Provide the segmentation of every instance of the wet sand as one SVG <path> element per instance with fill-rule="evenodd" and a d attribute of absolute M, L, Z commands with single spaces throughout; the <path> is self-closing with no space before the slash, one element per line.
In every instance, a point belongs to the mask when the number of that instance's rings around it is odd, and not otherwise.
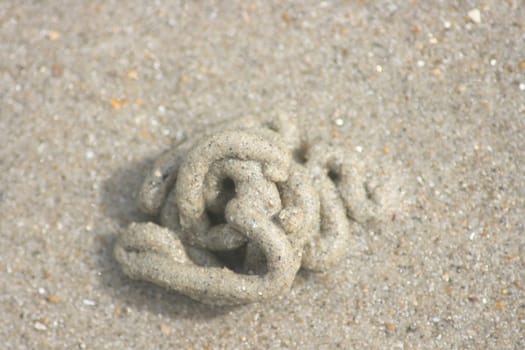
<path fill-rule="evenodd" d="M 138 349 L 367 348 L 420 349 L 449 348 L 474 349 L 521 349 L 525 347 L 525 9 L 519 1 L 466 4 L 411 2 L 331 2 L 285 5 L 262 2 L 180 4 L 103 2 L 98 5 L 56 1 L 28 2 L 0 2 L 0 342 L 6 349 Z M 403 205 L 387 222 L 357 230 L 347 256 L 332 270 L 323 274 L 300 272 L 287 296 L 264 304 L 222 308 L 206 306 L 149 284 L 131 281 L 123 274 L 112 256 L 113 240 L 132 222 L 150 220 L 138 210 L 135 198 L 144 174 L 161 152 L 193 132 L 220 121 L 246 116 L 262 117 L 282 112 L 297 115 L 306 140 L 338 139 L 369 164 L 381 167 L 386 175 L 402 180 L 406 191 Z"/>

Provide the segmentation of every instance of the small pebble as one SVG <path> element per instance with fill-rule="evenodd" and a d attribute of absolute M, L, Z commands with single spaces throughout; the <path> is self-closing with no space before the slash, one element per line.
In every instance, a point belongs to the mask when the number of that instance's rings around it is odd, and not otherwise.
<path fill-rule="evenodd" d="M 40 322 L 35 322 L 34 327 L 35 329 L 39 331 L 43 331 L 47 330 L 47 326 L 44 324 Z"/>
<path fill-rule="evenodd" d="M 59 297 L 56 295 L 50 295 L 47 299 L 48 302 L 53 303 L 57 303 L 59 301 Z"/>
<path fill-rule="evenodd" d="M 96 304 L 96 302 L 92 300 L 87 299 L 83 299 L 83 301 L 82 301 L 84 305 L 89 306 L 95 306 Z"/>
<path fill-rule="evenodd" d="M 47 32 L 47 38 L 51 41 L 57 41 L 61 39 L 61 33 L 59 31 L 51 30 Z"/>
<path fill-rule="evenodd" d="M 167 324 L 165 323 L 163 323 L 160 325 L 160 329 L 163 335 L 169 335 L 171 332 L 171 327 Z"/>
<path fill-rule="evenodd" d="M 114 110 L 118 110 L 124 107 L 127 102 L 126 99 L 115 98 L 111 98 L 110 102 L 111 106 Z"/>
<path fill-rule="evenodd" d="M 115 307 L 114 313 L 116 317 L 117 316 L 118 317 L 122 315 L 122 311 L 121 307 L 117 307 L 119 306 Z"/>
<path fill-rule="evenodd" d="M 467 15 L 472 22 L 479 24 L 481 21 L 481 14 L 479 9 L 475 8 L 471 10 L 470 10 Z"/>
<path fill-rule="evenodd" d="M 128 74 L 126 74 L 129 79 L 133 80 L 137 80 L 138 78 L 138 72 L 135 70 L 131 70 L 126 73 Z"/>
<path fill-rule="evenodd" d="M 53 64 L 51 67 L 51 72 L 53 77 L 60 77 L 62 76 L 64 71 L 64 67 L 62 65 L 58 64 Z"/>

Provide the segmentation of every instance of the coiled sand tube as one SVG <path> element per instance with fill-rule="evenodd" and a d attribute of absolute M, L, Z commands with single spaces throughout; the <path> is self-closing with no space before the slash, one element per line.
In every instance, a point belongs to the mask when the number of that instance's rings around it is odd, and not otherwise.
<path fill-rule="evenodd" d="M 185 141 L 178 145 L 173 149 L 165 152 L 155 161 L 152 168 L 146 175 L 141 186 L 138 197 L 138 203 L 140 208 L 144 213 L 155 216 L 159 214 L 161 208 L 164 204 L 166 197 L 176 180 L 178 170 L 187 152 L 193 144 L 193 141 Z"/>
<path fill-rule="evenodd" d="M 266 256 L 269 271 L 263 276 L 239 274 L 225 268 L 197 265 L 188 257 L 181 242 L 174 236 L 172 231 L 151 223 L 141 224 L 132 224 L 125 234 L 121 235 L 114 249 L 114 255 L 125 273 L 131 278 L 148 281 L 172 290 L 178 291 L 202 302 L 217 305 L 242 304 L 269 299 L 281 294 L 290 288 L 301 261 L 293 255 L 291 246 L 282 231 L 272 221 L 266 220 L 253 227 L 253 222 L 242 221 L 238 215 L 233 223 L 241 230 L 251 237 L 256 238 Z"/>
<path fill-rule="evenodd" d="M 183 229 L 187 229 L 193 232 L 205 232 L 209 227 L 209 222 L 205 215 L 205 199 L 203 193 L 203 189 L 206 175 L 212 163 L 226 158 L 234 158 L 242 160 L 254 160 L 260 162 L 263 166 L 263 173 L 270 180 L 277 182 L 286 181 L 291 159 L 289 151 L 284 143 L 271 142 L 261 136 L 241 131 L 224 131 L 203 139 L 188 152 L 180 167 L 175 188 L 177 205 L 181 225 Z"/>
<path fill-rule="evenodd" d="M 309 149 L 306 156 L 312 173 L 317 177 L 319 168 L 334 183 L 336 190 L 340 196 L 346 209 L 348 217 L 356 221 L 362 223 L 372 220 L 378 217 L 381 210 L 380 203 L 376 197 L 377 195 L 369 186 L 365 178 L 366 168 L 364 163 L 351 153 L 347 152 L 344 148 L 339 145 L 335 145 L 328 143 L 318 143 Z"/>
<path fill-rule="evenodd" d="M 175 186 L 175 203 L 178 213 L 172 209 L 168 216 L 164 211 L 162 218 L 177 221 L 173 216 L 178 216 L 180 223 L 172 225 L 178 230 L 176 234 L 191 245 L 207 249 L 229 248 L 227 243 L 220 241 L 217 248 L 215 238 L 222 236 L 213 234 L 211 241 L 208 236 L 210 223 L 206 216 L 204 188 L 206 176 L 213 166 L 220 168 L 217 177 L 226 176 L 234 181 L 236 194 L 226 205 L 224 214 L 228 225 L 257 245 L 266 257 L 267 271 L 263 276 L 239 274 L 224 268 L 197 266 L 181 249 L 182 243 L 172 232 L 161 228 L 155 231 L 155 226 L 132 226 L 116 244 L 115 255 L 127 274 L 133 278 L 142 279 L 180 291 L 198 300 L 215 304 L 228 303 L 243 303 L 270 298 L 289 289 L 296 273 L 300 266 L 301 256 L 298 249 L 293 249 L 285 231 L 271 219 L 281 210 L 279 195 L 275 182 L 285 182 L 289 177 L 290 155 L 287 147 L 283 144 L 277 146 L 261 136 L 239 131 L 226 131 L 202 139 L 188 152 L 178 171 Z"/>
<path fill-rule="evenodd" d="M 154 163 L 152 167 L 146 175 L 139 192 L 138 201 L 139 207 L 144 213 L 155 216 L 159 214 L 168 194 L 175 182 L 179 167 L 188 151 L 198 139 L 221 131 L 235 129 L 239 130 L 261 128 L 264 123 L 253 117 L 245 117 L 231 120 L 213 125 L 200 134 L 195 138 L 191 138 L 180 143 L 173 148 L 163 153 Z"/>
<path fill-rule="evenodd" d="M 139 205 L 144 212 L 159 217 L 161 226 L 151 223 L 131 225 L 118 239 L 114 248 L 115 257 L 128 277 L 151 282 L 187 295 L 194 299 L 213 305 L 238 304 L 267 300 L 282 294 L 289 290 L 299 267 L 315 271 L 326 271 L 345 255 L 355 225 L 373 220 L 382 210 L 380 203 L 365 181 L 364 164 L 339 146 L 322 142 L 312 145 L 304 155 L 296 119 L 282 114 L 265 122 L 250 118 L 216 126 L 180 144 L 157 160 L 143 182 L 139 196 Z M 234 266 L 229 266 L 229 259 L 233 256 L 237 260 Z"/>
<path fill-rule="evenodd" d="M 304 263 L 304 258 L 303 253 L 305 244 L 311 240 L 319 231 L 319 213 L 320 207 L 318 194 L 311 185 L 310 179 L 306 170 L 302 165 L 293 163 L 290 170 L 290 175 L 287 181 L 278 185 L 283 208 L 278 214 L 277 219 L 280 225 L 284 230 L 294 250 L 294 254 L 301 258 L 302 263 Z M 244 264 L 244 271 L 251 273 L 264 273 L 265 269 L 265 258 L 263 253 L 255 242 L 248 242 L 247 246 L 246 257 Z"/>
<path fill-rule="evenodd" d="M 276 117 L 261 121 L 253 117 L 249 117 L 237 118 L 213 125 L 193 138 L 180 143 L 172 149 L 165 152 L 157 159 L 143 181 L 139 194 L 138 202 L 140 208 L 144 213 L 155 216 L 159 214 L 162 206 L 176 179 L 177 173 L 180 166 L 189 149 L 193 146 L 196 140 L 203 137 L 215 134 L 222 131 L 229 130 L 251 130 L 252 132 L 261 134 L 269 140 L 272 141 L 283 138 L 279 143 L 285 142 L 291 148 L 298 148 L 300 140 L 296 117 L 281 113 Z"/>
<path fill-rule="evenodd" d="M 334 186 L 327 177 L 316 178 L 314 177 L 312 181 L 314 186 L 318 189 L 320 204 L 320 231 L 306 243 L 303 260 L 303 267 L 310 270 L 317 271 L 325 271 L 334 265 L 342 256 L 346 250 L 350 233 L 350 228 L 343 204 Z"/>

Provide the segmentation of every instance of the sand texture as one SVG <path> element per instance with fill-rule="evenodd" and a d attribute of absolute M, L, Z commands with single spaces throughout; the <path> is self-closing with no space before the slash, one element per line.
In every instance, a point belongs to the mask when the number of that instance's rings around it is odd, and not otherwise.
<path fill-rule="evenodd" d="M 114 1 L 10 1 L 0 1 L 0 316 L 0 348 L 9 349 L 525 349 L 525 4 L 521 1 L 452 2 L 408 1 L 316 1 L 286 4 L 280 2 Z M 267 302 L 234 307 L 212 307 L 154 285 L 129 279 L 112 256 L 114 243 L 132 222 L 152 221 L 137 205 L 138 191 L 148 170 L 164 151 L 218 122 L 243 118 L 255 120 L 284 114 L 298 119 L 299 130 L 286 129 L 290 135 L 300 132 L 303 147 L 314 147 L 319 141 L 343 144 L 348 156 L 367 167 L 379 186 L 403 187 L 403 198 L 385 197 L 392 210 L 382 221 L 354 225 L 344 257 L 325 273 L 299 271 L 289 292 Z M 353 206 L 354 216 L 367 218 L 367 207 Z M 351 186 L 345 196 L 354 198 Z"/>

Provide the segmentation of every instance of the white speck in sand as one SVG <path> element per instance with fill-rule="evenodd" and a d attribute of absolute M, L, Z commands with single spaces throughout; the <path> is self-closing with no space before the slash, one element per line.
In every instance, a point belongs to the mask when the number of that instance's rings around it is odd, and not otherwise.
<path fill-rule="evenodd" d="M 43 153 L 46 147 L 46 144 L 44 143 L 40 143 L 38 147 L 37 148 L 38 153 L 41 154 Z"/>
<path fill-rule="evenodd" d="M 355 150 L 359 153 L 362 153 L 363 149 L 363 147 L 361 146 L 356 146 Z"/>
<path fill-rule="evenodd" d="M 379 73 L 381 73 L 383 70 L 382 66 L 380 65 L 376 65 L 376 71 Z"/>
<path fill-rule="evenodd" d="M 42 287 L 39 287 L 38 289 L 38 293 L 41 295 L 43 295 L 47 293 L 46 289 Z"/>
<path fill-rule="evenodd" d="M 495 59 L 491 59 L 490 61 L 490 65 L 493 66 L 495 66 L 497 64 L 497 60 Z"/>
<path fill-rule="evenodd" d="M 443 24 L 445 29 L 450 29 L 451 27 L 451 22 L 447 21 L 443 21 L 445 22 Z"/>
<path fill-rule="evenodd" d="M 522 91 L 525 91 L 525 83 L 520 83 L 519 85 L 519 89 Z"/>
<path fill-rule="evenodd" d="M 40 322 L 35 322 L 34 327 L 35 329 L 39 331 L 43 331 L 47 330 L 47 326 L 44 324 Z"/>
<path fill-rule="evenodd" d="M 89 159 L 93 159 L 95 155 L 93 151 L 89 149 L 86 152 L 86 158 Z"/>
<path fill-rule="evenodd" d="M 88 299 L 83 299 L 82 303 L 87 306 L 95 306 L 96 304 L 96 302 L 92 300 Z"/>
<path fill-rule="evenodd" d="M 472 22 L 476 23 L 480 23 L 481 21 L 481 14 L 479 9 L 475 8 L 466 13 Z"/>
<path fill-rule="evenodd" d="M 338 126 L 342 126 L 344 124 L 344 120 L 340 118 L 338 118 L 335 120 L 335 124 Z"/>
<path fill-rule="evenodd" d="M 420 67 L 424 67 L 425 65 L 425 61 L 421 60 L 418 60 L 417 62 L 417 66 Z"/>

